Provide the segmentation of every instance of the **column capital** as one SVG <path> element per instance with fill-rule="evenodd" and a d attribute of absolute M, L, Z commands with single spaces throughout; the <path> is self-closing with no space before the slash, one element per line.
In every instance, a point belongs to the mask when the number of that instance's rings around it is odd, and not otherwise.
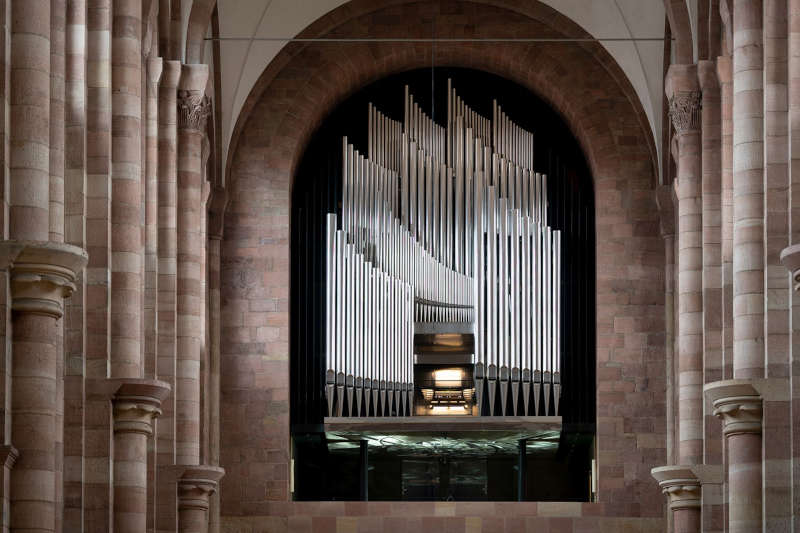
<path fill-rule="evenodd" d="M 218 482 L 225 475 L 225 470 L 221 467 L 206 465 L 199 465 L 195 466 L 185 466 L 183 473 L 178 480 L 178 506 L 179 510 L 191 509 L 207 510 L 209 506 L 209 497 L 217 490 Z"/>
<path fill-rule="evenodd" d="M 206 126 L 206 121 L 211 111 L 211 103 L 209 98 L 205 94 L 182 90 L 179 89 L 177 97 L 178 115 L 178 127 L 182 129 L 189 129 L 196 130 L 200 132 L 204 131 Z"/>
<path fill-rule="evenodd" d="M 210 113 L 210 100 L 205 94 L 206 85 L 208 81 L 209 71 L 208 64 L 182 64 L 177 97 L 178 113 L 178 127 L 184 129 L 194 129 L 202 132 L 205 128 L 206 120 Z"/>
<path fill-rule="evenodd" d="M 700 126 L 701 95 L 698 77 L 697 65 L 671 65 L 665 77 L 665 93 L 668 99 L 669 107 L 669 114 L 676 132 L 680 134 L 698 130 Z"/>
<path fill-rule="evenodd" d="M 780 256 L 781 263 L 788 269 L 792 276 L 792 278 L 795 283 L 794 290 L 800 290 L 800 244 L 795 244 L 783 249 Z"/>
<path fill-rule="evenodd" d="M 683 91 L 681 92 L 675 92 L 669 99 L 669 116 L 678 135 L 694 131 L 698 131 L 700 127 L 701 95 L 701 91 Z"/>
<path fill-rule="evenodd" d="M 713 414 L 722 420 L 723 426 L 723 434 L 727 436 L 746 433 L 762 433 L 762 397 L 758 390 L 749 380 L 733 379 L 709 383 L 703 388 L 707 400 L 711 401 L 713 408 Z"/>
<path fill-rule="evenodd" d="M 12 310 L 47 315 L 59 318 L 63 315 L 63 300 L 74 292 L 77 273 L 86 265 L 88 258 L 86 251 L 73 245 L 44 241 L 23 241 L 8 240 L 0 242 L 0 268 L 9 270 L 12 301 Z"/>
<path fill-rule="evenodd" d="M 112 397 L 113 407 L 114 433 L 140 433 L 148 436 L 152 434 L 152 421 L 161 414 L 160 406 L 163 399 L 169 394 L 170 388 L 169 384 L 157 380 L 133 378 L 123 378 L 115 379 L 111 378 L 108 382 L 119 385 Z"/>
<path fill-rule="evenodd" d="M 653 468 L 650 473 L 658 482 L 664 494 L 668 495 L 670 509 L 674 510 L 692 508 L 699 508 L 701 504 L 701 482 L 690 467 L 686 466 L 665 466 Z"/>

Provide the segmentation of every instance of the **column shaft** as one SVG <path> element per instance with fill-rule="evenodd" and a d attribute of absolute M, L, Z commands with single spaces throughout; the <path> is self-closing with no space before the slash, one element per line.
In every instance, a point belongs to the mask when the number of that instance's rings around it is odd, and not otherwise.
<path fill-rule="evenodd" d="M 20 456 L 11 473 L 10 493 L 11 531 L 55 531 L 56 512 L 55 497 L 56 429 L 56 333 L 56 320 L 51 316 L 22 312 L 16 312 L 12 321 L 13 356 L 12 437 Z"/>
<path fill-rule="evenodd" d="M 160 57 L 148 59 L 147 72 L 147 96 L 146 147 L 145 230 L 145 263 L 144 326 L 145 341 L 144 345 L 145 365 L 145 376 L 154 377 L 157 372 L 156 364 L 158 326 L 157 321 L 158 275 L 158 110 L 159 82 L 162 71 L 162 61 Z"/>
<path fill-rule="evenodd" d="M 86 0 L 68 0 L 66 15 L 65 84 L 65 241 L 82 248 L 86 248 L 86 67 Z M 84 473 L 85 373 L 86 331 L 85 308 L 86 286 L 83 270 L 76 281 L 76 291 L 66 305 L 64 321 L 65 337 L 65 401 L 64 490 L 65 494 L 64 527 L 65 531 L 84 531 Z"/>
<path fill-rule="evenodd" d="M 140 186 L 141 176 L 141 106 L 142 71 L 141 28 L 142 0 L 113 0 L 114 32 L 112 38 L 112 194 L 112 264 L 111 325 L 111 376 L 137 378 L 142 376 L 141 337 L 142 260 L 141 225 L 142 202 Z"/>
<path fill-rule="evenodd" d="M 111 0 L 87 0 L 86 96 L 87 127 L 86 150 L 86 246 L 90 256 L 86 272 L 86 378 L 107 378 L 110 364 L 110 297 L 111 277 L 110 272 L 111 176 L 111 133 L 112 129 L 111 106 L 111 50 L 112 10 Z M 85 530 L 90 533 L 103 533 L 112 530 L 110 487 L 112 473 L 109 458 L 113 453 L 111 442 L 111 416 L 108 398 L 101 396 L 93 396 L 87 387 L 86 418 L 86 450 L 85 457 L 86 469 L 93 474 L 84 483 L 84 496 L 87 502 L 84 510 Z"/>
<path fill-rule="evenodd" d="M 177 275 L 177 356 L 176 393 L 176 464 L 197 465 L 200 461 L 200 367 L 202 330 L 202 266 L 204 250 L 200 229 L 203 208 L 201 200 L 202 186 L 202 140 L 206 117 L 208 113 L 208 100 L 204 93 L 209 68 L 205 65 L 184 65 L 179 86 L 178 146 L 177 247 L 178 264 Z"/>
<path fill-rule="evenodd" d="M 789 75 L 788 103 L 789 107 L 789 131 L 790 169 L 789 184 L 790 188 L 789 201 L 789 228 L 790 244 L 795 245 L 800 244 L 800 0 L 789 0 L 788 14 L 789 18 L 789 57 L 788 61 Z M 800 413 L 800 292 L 790 289 L 790 329 L 791 333 L 790 348 L 790 359 L 791 409 L 793 416 L 791 428 L 792 448 L 792 506 L 795 516 L 800 508 L 800 425 L 796 413 Z"/>
<path fill-rule="evenodd" d="M 722 379 L 722 309 L 723 305 L 721 259 L 721 127 L 720 92 L 715 61 L 704 60 L 698 63 L 698 71 L 702 93 L 702 169 L 703 275 L 703 338 L 704 342 L 703 359 L 703 384 L 714 382 Z M 721 464 L 721 432 L 719 422 L 713 415 L 710 408 L 704 408 L 703 462 L 707 464 Z"/>
<path fill-rule="evenodd" d="M 729 463 L 729 532 L 734 533 L 762 531 L 762 504 L 761 489 L 762 485 L 761 472 L 762 465 L 761 456 L 761 433 L 744 433 L 728 435 Z"/>
<path fill-rule="evenodd" d="M 9 236 L 13 239 L 47 241 L 49 236 L 49 199 L 50 177 L 49 154 L 50 132 L 50 12 L 50 0 L 31 0 L 11 3 L 10 126 L 9 134 L 10 178 Z"/>
<path fill-rule="evenodd" d="M 703 448 L 703 412 L 702 395 L 703 373 L 703 263 L 701 174 L 700 98 L 696 66 L 672 65 L 667 77 L 667 95 L 670 100 L 670 113 L 678 138 L 678 160 L 676 181 L 678 220 L 677 224 L 678 252 L 676 263 L 679 269 L 678 286 L 679 307 L 678 344 L 679 402 L 678 406 L 679 420 L 678 462 L 684 466 L 702 462 Z"/>
<path fill-rule="evenodd" d="M 159 93 L 158 134 L 158 292 L 157 315 L 158 321 L 157 370 L 159 378 L 170 384 L 173 391 L 162 403 L 163 413 L 158 422 L 157 445 L 158 452 L 157 461 L 158 468 L 168 468 L 176 463 L 175 430 L 176 425 L 175 392 L 176 359 L 177 229 L 177 88 L 181 72 L 181 64 L 177 61 L 164 61 Z M 159 475 L 157 494 L 157 528 L 162 531 L 174 531 L 177 527 L 177 508 L 175 483 L 171 476 Z"/>
<path fill-rule="evenodd" d="M 11 530 L 56 531 L 56 457 L 58 385 L 57 360 L 57 330 L 55 316 L 19 311 L 14 314 L 12 321 L 12 366 L 13 386 L 11 406 L 11 438 L 20 453 L 20 459 L 11 473 L 10 488 Z M 10 125 L 9 135 L 10 175 L 10 220 L 9 235 L 12 239 L 47 241 L 49 236 L 49 216 L 50 68 L 51 13 L 49 0 L 33 0 L 29 2 L 12 2 L 11 7 Z"/>
<path fill-rule="evenodd" d="M 734 343 L 733 367 L 735 378 L 763 377 L 764 365 L 764 147 L 762 8 L 762 0 L 742 0 L 734 3 L 733 102 L 734 129 L 733 134 L 734 194 L 733 266 Z"/>

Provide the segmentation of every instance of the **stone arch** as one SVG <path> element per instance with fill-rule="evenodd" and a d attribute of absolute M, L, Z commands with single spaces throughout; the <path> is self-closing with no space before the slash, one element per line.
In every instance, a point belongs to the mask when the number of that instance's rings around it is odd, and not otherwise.
<path fill-rule="evenodd" d="M 191 9 L 186 30 L 186 41 L 185 62 L 188 64 L 203 62 L 203 55 L 204 41 L 211 19 L 212 14 L 216 4 L 216 0 L 194 0 Z"/>
<path fill-rule="evenodd" d="M 691 27 L 690 15 L 686 4 L 686 0 L 664 0 L 665 8 L 672 35 L 676 39 L 674 40 L 676 64 L 692 64 L 694 61 L 694 49 L 693 35 Z"/>
<path fill-rule="evenodd" d="M 560 112 L 583 148 L 594 179 L 597 238 L 597 424 L 600 504 L 587 504 L 596 513 L 614 517 L 644 517 L 660 524 L 664 502 L 656 485 L 648 481 L 649 469 L 666 461 L 663 276 L 664 259 L 654 192 L 657 176 L 655 146 L 642 108 L 622 71 L 599 44 L 591 43 L 539 43 L 449 44 L 436 44 L 436 64 L 478 69 L 505 77 L 535 92 Z M 289 251 L 289 203 L 294 173 L 312 133 L 333 107 L 357 89 L 388 74 L 432 64 L 430 43 L 373 42 L 369 44 L 291 43 L 269 65 L 254 88 L 237 122 L 228 162 L 229 203 L 222 246 L 222 458 L 227 472 L 221 492 L 226 513 L 256 517 L 258 506 L 242 505 L 242 493 L 251 482 L 263 501 L 288 499 Z M 313 23 L 302 36 L 427 36 L 435 14 L 437 36 L 588 36 L 573 22 L 543 4 L 527 0 L 448 1 L 354 0 Z M 253 481 L 253 470 L 266 473 Z"/>

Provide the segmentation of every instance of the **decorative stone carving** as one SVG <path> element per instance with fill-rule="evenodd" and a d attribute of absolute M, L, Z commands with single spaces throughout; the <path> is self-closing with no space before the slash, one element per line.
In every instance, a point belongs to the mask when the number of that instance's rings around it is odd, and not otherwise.
<path fill-rule="evenodd" d="M 112 397 L 113 405 L 114 429 L 115 433 L 140 433 L 148 436 L 152 434 L 152 421 L 162 413 L 160 407 L 163 399 L 168 395 L 170 388 L 168 384 L 157 380 L 139 379 L 128 379 L 110 380 L 121 383 L 116 392 Z"/>
<path fill-rule="evenodd" d="M 701 508 L 701 482 L 690 467 L 684 466 L 664 466 L 651 469 L 651 474 L 658 482 L 664 494 L 668 495 L 670 508 L 672 510 Z"/>
<path fill-rule="evenodd" d="M 723 434 L 728 435 L 746 433 L 761 433 L 762 429 L 762 401 L 760 397 L 748 396 L 735 396 L 737 397 L 722 398 L 713 402 L 713 414 L 722 420 L 723 424 Z"/>
<path fill-rule="evenodd" d="M 211 107 L 210 99 L 204 93 L 185 90 L 178 90 L 177 102 L 178 110 L 178 128 L 191 129 L 201 131 L 205 131 L 207 117 L 210 115 Z"/>
<path fill-rule="evenodd" d="M 0 242 L 0 268 L 9 269 L 13 310 L 46 315 L 60 318 L 63 313 L 63 299 L 70 296 L 75 290 L 76 275 L 85 265 L 88 259 L 87 253 L 80 248 L 63 243 L 32 241 L 9 241 Z"/>
<path fill-rule="evenodd" d="M 762 433 L 762 396 L 754 385 L 753 380 L 734 379 L 710 383 L 704 386 L 706 399 L 712 403 L 714 415 L 721 419 L 723 424 L 723 433 L 725 436 L 746 433 Z"/>
<path fill-rule="evenodd" d="M 683 91 L 675 92 L 669 99 L 669 115 L 678 134 L 696 130 L 700 128 L 701 114 L 701 91 Z"/>
<path fill-rule="evenodd" d="M 209 498 L 217 489 L 219 480 L 223 477 L 225 472 L 223 468 L 205 465 L 200 465 L 196 466 L 187 466 L 181 477 L 178 481 L 178 506 L 180 510 L 199 510 L 206 511 L 209 506 Z"/>

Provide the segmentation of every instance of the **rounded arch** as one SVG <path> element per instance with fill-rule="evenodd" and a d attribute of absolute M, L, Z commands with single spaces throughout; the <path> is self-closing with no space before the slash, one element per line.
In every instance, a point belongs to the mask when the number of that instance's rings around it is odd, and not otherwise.
<path fill-rule="evenodd" d="M 512 80 L 540 96 L 560 112 L 585 150 L 594 174 L 599 170 L 595 166 L 611 146 L 605 143 L 593 145 L 587 131 L 599 134 L 589 122 L 597 118 L 599 108 L 606 111 L 609 125 L 619 121 L 621 107 L 639 128 L 635 135 L 644 141 L 653 171 L 657 174 L 657 152 L 644 110 L 622 69 L 599 43 L 503 43 L 439 43 L 435 46 L 434 62 L 443 65 L 483 70 Z M 416 0 L 353 0 L 320 18 L 297 36 L 308 38 L 331 37 L 408 37 L 429 38 L 433 29 L 439 38 L 478 37 L 517 37 L 530 35 L 555 38 L 587 38 L 592 37 L 575 23 L 557 11 L 535 0 L 463 0 L 435 3 Z M 235 122 L 224 170 L 228 177 L 244 130 L 255 107 L 286 73 L 301 68 L 307 81 L 295 80 L 294 88 L 305 95 L 298 101 L 316 101 L 314 108 L 293 108 L 283 116 L 297 118 L 302 132 L 298 153 L 322 118 L 337 104 L 360 87 L 386 75 L 432 65 L 432 48 L 430 43 L 381 42 L 364 45 L 360 43 L 321 45 L 314 43 L 291 43 L 284 47 L 258 79 Z M 369 23 L 368 19 L 380 21 L 402 16 L 416 5 L 426 5 L 427 20 L 416 27 L 405 28 L 402 34 L 382 33 L 383 22 Z M 464 25 L 460 21 L 482 11 L 487 11 L 476 34 L 477 25 Z M 616 94 L 614 109 L 608 109 L 608 94 Z M 434 15 L 437 19 L 435 30 L 432 25 Z M 309 63 L 307 57 L 319 58 Z"/>
<path fill-rule="evenodd" d="M 185 61 L 187 64 L 196 63 L 202 63 L 203 57 L 204 39 L 211 21 L 211 17 L 217 2 L 216 0 L 194 0 L 190 12 L 186 30 L 186 42 Z"/>
<path fill-rule="evenodd" d="M 435 50 L 435 64 L 480 70 L 506 78 L 539 95 L 561 115 L 585 153 L 594 180 L 596 235 L 597 427 L 632 429 L 597 433 L 600 514 L 662 520 L 663 496 L 645 474 L 666 460 L 664 348 L 664 255 L 654 191 L 658 176 L 655 144 L 641 105 L 623 71 L 598 43 L 438 43 Z M 221 393 L 223 456 L 244 458 L 240 461 L 222 461 L 227 473 L 222 482 L 223 509 L 241 509 L 237 497 L 253 469 L 264 472 L 257 490 L 271 500 L 288 499 L 289 377 L 290 196 L 297 165 L 314 131 L 334 107 L 361 87 L 390 74 L 431 65 L 432 47 L 428 42 L 383 42 L 361 43 L 289 43 L 263 72 L 238 118 L 226 164 L 230 202 L 225 215 L 221 285 L 223 331 Z M 430 37 L 434 18 L 438 37 L 522 36 L 588 37 L 579 26 L 551 8 L 531 0 L 354 0 L 313 23 L 301 36 Z M 255 412 L 264 423 L 249 423 Z"/>
<path fill-rule="evenodd" d="M 671 32 L 675 39 L 675 56 L 677 64 L 692 64 L 694 61 L 694 44 L 689 11 L 685 0 L 664 0 L 665 8 Z"/>

